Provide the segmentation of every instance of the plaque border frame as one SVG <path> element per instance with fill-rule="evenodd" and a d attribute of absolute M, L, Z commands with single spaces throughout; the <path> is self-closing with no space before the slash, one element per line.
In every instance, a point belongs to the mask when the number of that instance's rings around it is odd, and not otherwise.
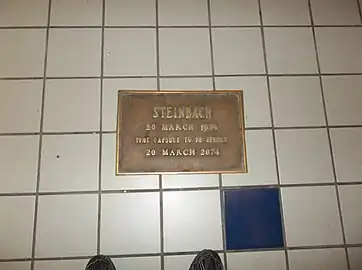
<path fill-rule="evenodd" d="M 245 114 L 244 103 L 243 90 L 212 90 L 214 91 L 206 90 L 160 90 L 162 91 L 154 90 L 118 90 L 117 95 L 117 114 L 116 137 L 116 154 L 115 163 L 116 161 L 115 172 L 116 176 L 139 175 L 156 175 L 163 174 L 167 175 L 188 174 L 208 174 L 241 173 L 248 173 L 248 166 L 246 146 L 245 127 Z M 164 94 L 178 95 L 179 94 L 193 95 L 197 94 L 204 95 L 216 95 L 221 93 L 226 94 L 228 93 L 237 94 L 238 98 L 238 103 L 239 125 L 241 129 L 241 141 L 244 146 L 242 150 L 243 163 L 241 164 L 244 169 L 239 168 L 234 170 L 215 170 L 193 171 L 173 171 L 151 172 L 124 172 L 120 171 L 119 164 L 119 155 L 121 151 L 121 147 L 119 138 L 121 134 L 120 120 L 122 119 L 122 111 L 121 107 L 122 95 L 143 94 L 157 95 Z"/>

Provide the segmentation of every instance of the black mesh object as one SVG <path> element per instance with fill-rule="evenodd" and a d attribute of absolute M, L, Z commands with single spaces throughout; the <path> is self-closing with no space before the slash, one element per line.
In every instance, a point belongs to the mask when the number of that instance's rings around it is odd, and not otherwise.
<path fill-rule="evenodd" d="M 219 256 L 215 251 L 209 250 L 203 250 L 196 256 L 191 265 L 189 269 L 190 270 L 223 270 L 223 265 L 221 260 Z"/>
<path fill-rule="evenodd" d="M 94 256 L 88 263 L 86 267 L 86 270 L 116 270 L 116 269 L 113 263 L 109 257 L 101 255 L 96 255 L 98 256 Z"/>

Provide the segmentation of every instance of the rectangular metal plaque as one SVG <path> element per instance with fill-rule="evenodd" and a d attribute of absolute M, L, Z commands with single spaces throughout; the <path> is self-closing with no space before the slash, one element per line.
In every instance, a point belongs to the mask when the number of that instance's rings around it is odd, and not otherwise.
<path fill-rule="evenodd" d="M 242 173 L 247 171 L 243 101 L 243 95 L 242 90 L 222 91 L 126 91 L 120 90 L 118 94 L 118 113 L 116 167 L 116 174 L 182 173 L 230 173 L 235 172 Z"/>

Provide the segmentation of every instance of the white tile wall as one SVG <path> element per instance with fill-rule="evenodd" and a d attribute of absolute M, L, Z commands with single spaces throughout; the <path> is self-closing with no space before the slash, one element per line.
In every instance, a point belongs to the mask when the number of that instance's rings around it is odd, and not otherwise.
<path fill-rule="evenodd" d="M 98 29 L 75 29 L 66 28 L 62 29 L 51 29 L 49 32 L 49 39 L 47 65 L 47 76 L 56 77 L 71 77 L 98 76 L 100 75 L 101 51 L 101 31 Z"/>
<path fill-rule="evenodd" d="M 164 243 L 166 252 L 187 251 L 191 251 L 200 250 L 205 248 L 218 250 L 222 248 L 221 212 L 220 203 L 220 195 L 219 191 L 187 191 L 183 192 L 165 192 L 163 195 L 164 204 L 163 208 L 164 214 Z M 207 230 L 204 229 L 207 225 Z"/>
<path fill-rule="evenodd" d="M 0 213 L 2 217 L 0 224 L 0 238 L 2 243 L 6 243 L 6 249 L 4 245 L 1 249 L 0 259 L 6 259 L 27 258 L 31 257 L 32 247 L 32 237 L 34 214 L 34 197 L 28 196 L 21 197 L 0 197 Z"/>
<path fill-rule="evenodd" d="M 97 229 L 97 202 L 98 196 L 91 194 L 86 194 L 77 196 L 71 195 L 57 195 L 40 197 L 39 201 L 37 221 L 36 244 L 35 253 L 35 257 L 54 257 L 89 256 L 96 252 L 97 244 L 97 239 L 96 235 Z"/>
<path fill-rule="evenodd" d="M 308 1 L 306 0 L 261 0 L 261 5 L 264 25 L 306 25 L 310 24 L 310 18 L 308 6 Z"/>
<path fill-rule="evenodd" d="M 279 171 L 281 183 L 285 184 L 316 183 L 330 183 L 334 181 L 332 163 L 328 141 L 327 133 L 325 129 L 306 129 L 300 130 L 280 130 L 276 131 L 276 139 L 277 153 L 279 161 Z M 289 154 L 293 151 L 293 155 Z"/>
<path fill-rule="evenodd" d="M 232 74 L 257 74 L 264 73 L 265 69 L 263 59 L 262 43 L 260 29 L 254 28 L 245 28 L 241 29 L 237 28 L 218 28 L 212 30 L 213 48 L 214 54 L 215 74 L 219 75 Z"/>
<path fill-rule="evenodd" d="M 328 120 L 330 125 L 362 125 L 362 107 L 360 106 L 360 102 L 362 99 L 362 93 L 361 89 L 362 81 L 362 76 L 323 76 L 324 93 L 325 97 Z"/>
<path fill-rule="evenodd" d="M 248 174 L 223 174 L 223 185 L 228 186 L 260 185 L 274 185 L 278 183 L 277 176 L 276 166 L 275 159 L 275 153 L 274 151 L 272 133 L 268 130 L 251 130 L 246 132 L 247 153 L 248 167 Z M 264 168 L 261 171 L 260 168 Z"/>
<path fill-rule="evenodd" d="M 43 29 L 0 29 L 0 38 L 2 41 L 0 44 L 0 77 L 42 77 L 44 72 L 44 64 L 46 31 Z"/>
<path fill-rule="evenodd" d="M 350 186 L 343 186 L 339 187 L 339 191 L 341 203 L 341 207 L 343 220 L 344 224 L 346 239 L 347 243 L 354 244 L 359 244 L 362 240 L 362 232 L 360 229 L 362 225 L 362 214 L 361 210 L 362 200 L 362 187 L 359 185 L 352 185 Z"/>
<path fill-rule="evenodd" d="M 276 270 L 285 270 L 286 268 L 285 255 L 283 251 L 269 251 L 265 252 L 258 252 L 236 253 L 232 253 L 227 255 L 228 269 L 233 270 L 238 270 L 242 265 L 242 269 L 249 270 L 261 270 L 265 269 Z"/>
<path fill-rule="evenodd" d="M 159 57 L 160 65 L 160 75 L 211 75 L 210 43 L 209 42 L 209 33 L 207 29 L 197 28 L 192 29 L 188 28 L 168 28 L 168 29 L 159 29 L 159 47 L 160 53 Z M 194 42 L 189 42 L 191 40 Z"/>
<path fill-rule="evenodd" d="M 71 0 L 52 0 L 51 10 L 50 25 L 63 26 L 71 25 L 72 26 L 102 26 L 102 9 L 101 11 L 102 4 L 102 0 L 97 0 L 77 1 L 75 2 Z"/>
<path fill-rule="evenodd" d="M 320 87 L 320 82 L 318 77 L 275 77 L 270 79 L 270 85 L 274 118 L 274 125 L 277 127 L 300 126 L 321 126 L 325 125 L 325 116 L 324 114 L 322 97 Z"/>
<path fill-rule="evenodd" d="M 156 34 L 155 30 L 149 29 L 108 29 L 105 31 L 104 66 L 104 74 L 114 76 L 151 75 L 156 75 Z"/>
<path fill-rule="evenodd" d="M 353 248 L 349 248 L 348 250 L 349 258 L 350 262 L 351 270 L 359 270 L 362 265 L 362 247 L 355 247 Z"/>
<path fill-rule="evenodd" d="M 164 266 L 165 270 L 181 270 L 188 269 L 190 265 L 194 259 L 195 256 L 191 255 L 175 255 L 173 256 L 165 256 L 164 261 Z M 224 262 L 222 254 L 219 253 L 220 259 Z"/>
<path fill-rule="evenodd" d="M 346 270 L 348 269 L 346 257 L 346 254 L 344 250 L 340 248 L 333 249 L 329 249 L 307 250 L 297 250 L 288 252 L 289 254 L 289 262 L 290 266 L 289 269 L 294 270 L 312 269 L 329 270 Z"/>
<path fill-rule="evenodd" d="M 311 269 L 359 270 L 362 266 L 361 203 L 362 163 L 362 32 L 361 1 L 351 0 L 88 0 L 82 1 L 60 0 L 4 0 L 0 5 L 0 217 L 0 238 L 0 259 L 0 270 L 82 269 L 91 255 L 102 253 L 123 258 L 112 258 L 119 269 L 186 270 L 197 251 L 204 248 L 215 248 L 227 262 L 228 269 Z M 115 142 L 118 89 L 127 90 L 142 89 L 186 90 L 244 89 L 247 145 L 249 174 L 115 176 Z M 224 254 L 223 215 L 219 186 L 223 188 L 266 187 L 281 187 L 281 202 L 288 255 L 287 261 L 283 249 L 274 251 L 256 250 Z"/>
<path fill-rule="evenodd" d="M 71 79 L 69 80 L 48 80 L 45 88 L 44 117 L 43 130 L 47 132 L 63 132 L 86 131 L 95 131 L 99 130 L 99 125 L 100 117 L 99 113 L 100 109 L 100 79 Z M 72 96 L 71 100 L 68 96 Z"/>
<path fill-rule="evenodd" d="M 362 73 L 362 56 L 360 53 L 360 49 L 362 42 L 362 28 L 358 27 L 357 28 L 349 27 L 329 27 L 327 28 L 316 28 L 316 38 L 319 58 L 320 62 L 321 72 L 326 73 Z"/>
<path fill-rule="evenodd" d="M 98 173 L 99 151 L 99 135 L 88 134 L 84 135 L 76 134 L 78 135 L 49 135 L 43 136 L 43 143 L 41 164 L 40 177 L 40 184 L 39 189 L 42 191 L 55 191 L 96 190 L 98 187 Z"/>
<path fill-rule="evenodd" d="M 121 0 L 123 1 L 115 0 L 107 0 L 107 4 L 105 8 L 105 24 L 109 26 L 150 26 L 156 24 L 156 19 L 155 0 Z"/>
<path fill-rule="evenodd" d="M 10 193 L 33 192 L 36 190 L 39 144 L 39 136 L 21 136 L 17 137 L 7 136 L 2 136 L 0 139 L 0 146 L 1 150 L 0 155 L 1 188 L 0 193 Z M 23 151 L 22 155 L 18 154 Z"/>
<path fill-rule="evenodd" d="M 282 194 L 283 206 L 286 230 L 286 238 L 288 246 L 315 246 L 339 244 L 343 243 L 340 218 L 339 218 L 337 201 L 335 187 L 293 187 L 291 188 L 282 188 Z"/>
<path fill-rule="evenodd" d="M 139 258 L 130 258 L 114 259 L 113 262 L 117 269 L 138 270 L 159 270 L 161 266 L 160 265 L 160 258 L 158 257 L 141 257 Z"/>
<path fill-rule="evenodd" d="M 26 0 L 15 0 L 13 1 L 5 1 L 1 3 L 0 16 L 0 25 L 3 26 L 47 26 L 48 9 L 48 0 L 37 0 L 30 2 Z"/>
<path fill-rule="evenodd" d="M 362 157 L 361 153 L 362 149 L 362 128 L 346 128 L 344 129 L 331 129 L 331 137 L 333 148 L 334 158 L 336 169 L 337 181 L 342 182 L 362 182 Z"/>
<path fill-rule="evenodd" d="M 31 268 L 31 263 L 29 262 L 2 262 L 1 264 L 0 262 L 0 266 L 2 269 L 13 270 L 30 270 Z"/>
<path fill-rule="evenodd" d="M 313 0 L 311 2 L 313 17 L 316 25 L 347 25 L 360 24 L 361 20 L 358 12 L 357 1 L 349 0 Z"/>
<path fill-rule="evenodd" d="M 147 253 L 155 253 L 160 252 L 160 210 L 159 195 L 156 193 L 146 193 L 136 194 L 110 194 L 102 196 L 101 236 L 102 234 L 101 247 L 102 253 L 109 254 L 124 254 Z"/>
<path fill-rule="evenodd" d="M 266 55 L 268 65 L 270 73 L 282 74 L 295 73 L 299 74 L 310 73 L 317 73 L 317 64 L 313 42 L 313 38 L 312 29 L 305 27 L 302 28 L 269 28 L 265 29 Z"/>
<path fill-rule="evenodd" d="M 211 22 L 213 26 L 227 26 L 250 25 L 260 25 L 260 20 L 259 13 L 258 2 L 253 0 L 246 0 L 242 1 L 236 0 L 227 0 L 223 1 L 215 0 L 211 0 L 210 2 Z"/>
<path fill-rule="evenodd" d="M 185 0 L 181 2 L 177 0 L 158 0 L 158 6 L 159 24 L 163 26 L 165 25 L 170 26 L 178 26 L 182 25 L 187 26 L 195 26 L 208 25 L 208 17 L 207 0 L 196 0 L 198 1 L 190 0 Z"/>
<path fill-rule="evenodd" d="M 51 269 L 56 270 L 60 270 L 64 269 L 73 270 L 84 269 L 87 264 L 88 260 L 64 260 L 60 261 L 39 261 L 35 262 L 34 267 L 35 270 L 46 270 Z"/>
<path fill-rule="evenodd" d="M 0 132 L 4 133 L 38 132 L 40 128 L 41 105 L 42 101 L 42 80 L 20 80 L 18 81 L 4 80 L 0 82 L 0 105 L 1 109 L 0 120 Z M 10 119 L 9 115 L 13 116 Z M 19 108 L 23 108 L 20 111 Z"/>

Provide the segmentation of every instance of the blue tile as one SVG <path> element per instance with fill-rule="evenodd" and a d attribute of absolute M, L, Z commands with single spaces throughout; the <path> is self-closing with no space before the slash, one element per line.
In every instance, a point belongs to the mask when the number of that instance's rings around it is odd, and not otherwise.
<path fill-rule="evenodd" d="M 255 249 L 258 248 L 275 248 L 284 246 L 280 208 L 279 191 L 277 188 L 250 188 L 252 189 L 229 190 L 225 191 L 225 209 L 226 243 L 228 250 Z"/>

